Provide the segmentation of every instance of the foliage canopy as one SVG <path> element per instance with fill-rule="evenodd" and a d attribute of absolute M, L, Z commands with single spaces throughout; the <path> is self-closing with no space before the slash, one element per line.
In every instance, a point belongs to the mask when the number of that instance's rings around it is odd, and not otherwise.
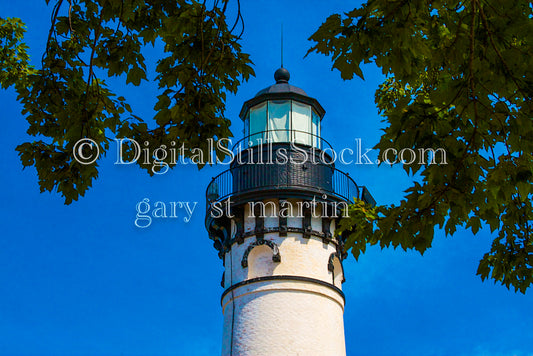
<path fill-rule="evenodd" d="M 377 148 L 382 152 L 388 148 L 444 148 L 447 152 L 448 165 L 404 165 L 405 172 L 422 178 L 406 191 L 405 199 L 398 205 L 370 208 L 357 201 L 351 208 L 350 219 L 343 221 L 340 229 L 349 235 L 348 244 L 356 258 L 368 244 L 416 249 L 422 253 L 432 244 L 435 226 L 444 227 L 445 234 L 453 234 L 459 226 L 469 228 L 475 235 L 484 223 L 498 233 L 489 252 L 484 255 L 477 272 L 483 280 L 489 277 L 524 293 L 533 281 L 533 120 L 532 114 L 533 28 L 531 3 L 523 0 L 511 1 L 478 0 L 458 1 L 409 1 L 369 0 L 361 7 L 342 15 L 332 14 L 310 38 L 316 45 L 310 50 L 333 57 L 333 65 L 344 79 L 352 79 L 356 75 L 363 78 L 360 64 L 374 62 L 387 77 L 376 92 L 376 102 L 386 126 Z"/>
<path fill-rule="evenodd" d="M 469 228 L 475 234 L 485 224 L 497 233 L 490 251 L 483 256 L 477 272 L 482 279 L 491 278 L 524 293 L 533 281 L 533 123 L 531 111 L 533 56 L 531 45 L 533 41 L 532 6 L 528 1 L 465 0 L 370 0 L 348 13 L 331 15 L 309 39 L 315 43 L 309 51 L 329 55 L 343 79 L 364 78 L 360 64 L 374 62 L 387 77 L 376 92 L 376 102 L 386 125 L 377 149 L 441 147 L 447 151 L 448 165 L 404 165 L 405 171 L 417 178 L 399 205 L 370 207 L 357 200 L 350 208 L 350 218 L 342 221 L 339 231 L 348 235 L 347 246 L 357 258 L 368 244 L 415 249 L 422 253 L 431 246 L 436 225 L 452 235 L 458 227 Z M 36 167 L 41 191 L 58 189 L 68 205 L 86 192 L 98 174 L 98 161 L 91 165 L 82 165 L 73 158 L 72 149 L 77 140 L 86 137 L 93 139 L 104 153 L 109 147 L 109 134 L 149 143 L 153 148 L 170 141 L 208 151 L 207 138 L 219 139 L 231 136 L 228 119 L 224 117 L 226 92 L 235 93 L 240 83 L 254 74 L 249 56 L 242 52 L 235 30 L 243 20 L 239 10 L 234 23 L 225 17 L 229 0 L 216 0 L 208 7 L 206 2 L 179 0 L 56 0 L 53 7 L 51 25 L 40 69 L 31 68 L 23 41 L 24 26 L 19 19 L 0 19 L 0 85 L 4 88 L 15 86 L 29 125 L 28 134 L 42 139 L 17 146 L 23 165 Z M 103 77 L 116 77 L 137 86 L 148 77 L 143 51 L 157 42 L 164 46 L 164 56 L 157 61 L 155 78 L 161 90 L 152 124 L 136 116 L 124 98 L 110 89 Z M 131 146 L 125 156 L 133 155 Z"/>
<path fill-rule="evenodd" d="M 109 146 L 109 132 L 118 137 L 126 137 L 141 143 L 149 142 L 149 147 L 157 147 L 174 141 L 177 147 L 198 147 L 207 154 L 207 138 L 217 139 L 230 136 L 229 121 L 224 115 L 226 92 L 235 93 L 241 81 L 249 78 L 253 73 L 249 56 L 242 51 L 235 33 L 241 18 L 239 13 L 234 24 L 229 25 L 225 15 L 228 1 L 216 1 L 210 9 L 203 2 L 180 0 L 127 0 L 57 0 L 52 11 L 51 25 L 40 69 L 34 70 L 28 66 L 26 48 L 22 41 L 23 27 L 19 19 L 1 20 L 2 54 L 8 60 L 1 60 L 0 69 L 3 88 L 14 84 L 29 125 L 28 134 L 42 138 L 38 141 L 24 143 L 17 147 L 24 166 L 36 166 L 41 191 L 57 189 L 64 197 L 66 205 L 84 194 L 98 174 L 98 161 L 89 165 L 80 164 L 73 158 L 73 147 L 80 138 L 90 138 L 98 144 L 100 151 L 105 153 Z M 155 106 L 154 125 L 135 115 L 123 96 L 112 91 L 102 77 L 118 77 L 127 83 L 137 86 L 147 79 L 147 69 L 143 53 L 148 45 L 154 45 L 157 40 L 164 46 L 164 56 L 157 61 L 155 79 L 162 92 Z M 130 160 L 134 153 L 133 146 L 129 144 L 124 156 Z M 154 174 L 150 166 L 138 160 L 139 166 Z M 24 71 L 24 80 L 15 80 Z M 165 160 L 172 166 L 171 157 Z"/>

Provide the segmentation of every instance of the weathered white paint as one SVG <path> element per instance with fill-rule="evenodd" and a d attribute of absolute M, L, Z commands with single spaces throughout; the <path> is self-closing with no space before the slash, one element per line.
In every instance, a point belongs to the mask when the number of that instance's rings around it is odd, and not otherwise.
<path fill-rule="evenodd" d="M 269 280 L 256 282 L 239 286 L 225 295 L 222 301 L 224 320 L 223 342 L 222 355 L 345 355 L 344 327 L 343 320 L 344 300 L 338 292 L 331 288 L 314 282 L 287 280 Z M 241 245 L 235 243 L 225 257 L 225 288 L 253 278 L 269 276 L 298 276 L 312 278 L 334 285 L 340 289 L 343 277 L 340 262 L 336 257 L 333 261 L 334 271 L 328 271 L 328 262 L 331 254 L 337 252 L 334 243 L 326 244 L 318 237 L 303 238 L 301 233 L 289 232 L 286 237 L 280 237 L 278 232 L 264 234 L 264 239 L 277 243 L 281 257 L 281 262 L 272 262 L 272 250 L 266 245 L 256 246 L 249 252 L 247 269 L 240 265 L 246 249 L 257 240 L 255 236 L 247 237 Z M 249 206 L 245 207 L 245 233 L 255 230 L 255 219 L 250 216 Z M 287 225 L 294 227 L 302 227 L 302 219 L 298 217 L 290 217 Z M 322 231 L 322 219 L 313 217 L 311 222 L 313 230 Z M 277 218 L 265 218 L 265 228 L 278 227 Z M 333 223 L 330 231 L 334 233 Z"/>
<path fill-rule="evenodd" d="M 345 347 L 343 321 L 343 307 L 344 303 L 341 297 L 329 288 L 304 282 L 272 281 L 261 282 L 243 286 L 229 293 L 223 300 L 224 310 L 224 335 L 222 355 L 252 355 L 256 356 L 267 355 L 345 355 Z M 233 316 L 233 336 L 231 330 Z"/>

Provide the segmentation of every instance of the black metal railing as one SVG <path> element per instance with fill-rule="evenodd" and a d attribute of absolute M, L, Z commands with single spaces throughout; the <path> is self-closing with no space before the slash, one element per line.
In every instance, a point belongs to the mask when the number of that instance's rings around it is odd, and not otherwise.
<path fill-rule="evenodd" d="M 272 191 L 284 191 L 292 189 L 313 194 L 324 194 L 349 202 L 353 202 L 354 198 L 363 199 L 364 187 L 359 187 L 350 176 L 334 167 L 334 161 L 330 155 L 335 153 L 332 147 L 324 138 L 309 132 L 294 130 L 266 130 L 249 135 L 236 142 L 232 147 L 233 159 L 231 168 L 219 174 L 212 179 L 206 190 L 206 207 L 208 211 L 211 207 L 211 203 L 225 201 L 230 197 L 244 195 L 251 192 Z M 292 161 L 269 164 L 257 161 L 258 157 L 271 157 L 281 148 L 285 149 L 290 142 L 309 153 L 309 157 L 318 158 L 318 162 L 313 161 L 297 162 Z M 297 150 L 291 146 L 288 150 L 288 156 L 292 157 Z M 234 160 L 241 157 L 243 163 Z M 273 152 L 269 152 L 271 143 Z M 256 163 L 249 163 L 248 159 Z"/>
<path fill-rule="evenodd" d="M 320 163 L 317 170 L 322 173 L 318 175 L 312 174 L 313 180 L 292 180 L 285 177 L 279 177 L 274 180 L 266 178 L 266 174 L 246 174 L 245 171 L 251 165 L 242 165 L 227 170 L 214 177 L 208 186 L 206 192 L 206 206 L 209 211 L 212 202 L 219 201 L 223 201 L 231 196 L 263 190 L 281 190 L 286 188 L 295 189 L 304 189 L 309 191 L 322 193 L 339 198 L 348 202 L 353 202 L 354 198 L 361 198 L 361 190 L 355 182 L 348 174 L 334 168 L 330 165 Z M 264 165 L 253 165 L 262 169 L 273 169 L 272 165 Z M 289 163 L 285 165 L 290 169 L 296 166 Z M 246 179 L 246 185 L 242 186 L 241 179 Z M 316 180 L 323 182 L 317 186 Z"/>
<path fill-rule="evenodd" d="M 242 138 L 233 145 L 231 150 L 234 156 L 235 157 L 243 151 L 261 145 L 265 146 L 269 144 L 288 143 L 292 143 L 301 146 L 313 147 L 321 150 L 325 150 L 329 149 L 331 154 L 333 148 L 329 142 L 318 135 L 306 131 L 287 129 L 276 129 L 274 130 L 267 130 L 254 133 Z"/>

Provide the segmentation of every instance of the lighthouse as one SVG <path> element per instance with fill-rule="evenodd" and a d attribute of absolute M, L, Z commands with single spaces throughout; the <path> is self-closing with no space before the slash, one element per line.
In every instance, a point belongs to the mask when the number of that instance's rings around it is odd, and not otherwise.
<path fill-rule="evenodd" d="M 206 190 L 207 208 L 205 226 L 224 266 L 221 283 L 223 290 L 220 301 L 223 315 L 222 355 L 346 355 L 343 316 L 346 301 L 341 287 L 345 279 L 342 262 L 345 256 L 344 237 L 335 235 L 335 226 L 347 213 L 346 205 L 358 197 L 372 203 L 372 197 L 364 187 L 359 187 L 352 178 L 335 167 L 335 156 L 333 148 L 321 135 L 321 124 L 325 111 L 317 100 L 307 95 L 305 91 L 289 83 L 290 75 L 287 69 L 281 68 L 274 73 L 275 84 L 264 89 L 245 102 L 239 115 L 244 124 L 244 137 L 232 147 L 234 158 L 228 170 L 213 178 Z"/>

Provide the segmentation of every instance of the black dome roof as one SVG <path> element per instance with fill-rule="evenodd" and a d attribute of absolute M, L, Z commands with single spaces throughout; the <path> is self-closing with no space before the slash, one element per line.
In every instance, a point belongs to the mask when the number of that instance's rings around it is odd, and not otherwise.
<path fill-rule="evenodd" d="M 302 89 L 298 87 L 288 84 L 290 78 L 290 74 L 288 70 L 282 67 L 277 70 L 274 74 L 274 77 L 276 81 L 276 84 L 270 86 L 258 92 L 255 96 L 259 96 L 263 94 L 284 93 L 296 93 L 302 95 L 307 96 L 306 92 Z"/>
<path fill-rule="evenodd" d="M 287 83 L 277 83 L 275 84 L 270 86 L 258 92 L 255 96 L 259 96 L 263 94 L 282 93 L 296 93 L 301 95 L 308 96 L 306 92 L 302 89 L 298 87 L 291 85 Z"/>

